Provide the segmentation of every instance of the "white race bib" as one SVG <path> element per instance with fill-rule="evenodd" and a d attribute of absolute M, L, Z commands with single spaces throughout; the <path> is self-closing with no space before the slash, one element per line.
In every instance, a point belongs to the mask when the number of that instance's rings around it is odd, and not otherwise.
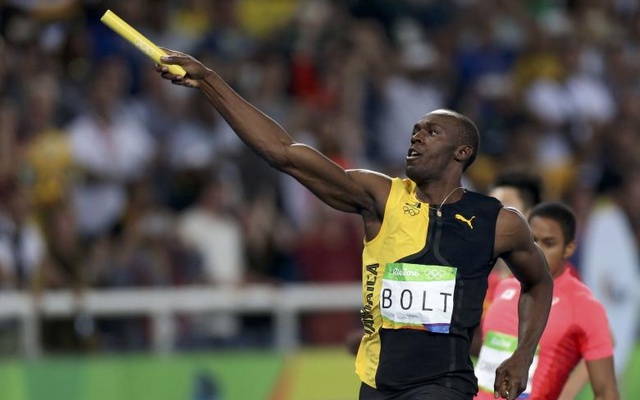
<path fill-rule="evenodd" d="M 453 310 L 457 268 L 453 267 L 400 263 L 389 263 L 386 267 L 382 281 L 380 296 L 380 306 L 383 322 L 381 327 L 389 329 L 418 329 L 441 333 L 449 333 Z"/>
<path fill-rule="evenodd" d="M 482 346 L 478 360 L 475 369 L 475 373 L 478 379 L 478 385 L 481 391 L 492 393 L 494 392 L 495 374 L 497 367 L 504 361 L 511 356 L 516 349 L 518 340 L 517 337 L 493 331 L 488 331 Z M 530 368 L 528 376 L 527 386 L 525 390 L 517 399 L 526 399 L 530 397 L 532 388 L 532 382 L 538 361 L 538 348 Z"/>

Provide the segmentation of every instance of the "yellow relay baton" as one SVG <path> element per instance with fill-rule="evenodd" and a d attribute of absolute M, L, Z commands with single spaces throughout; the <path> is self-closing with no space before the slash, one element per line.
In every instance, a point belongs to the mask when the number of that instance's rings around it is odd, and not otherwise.
<path fill-rule="evenodd" d="M 168 65 L 161 62 L 160 57 L 167 55 L 167 54 L 153 43 L 110 10 L 107 10 L 101 18 L 101 21 L 117 33 L 124 38 L 157 63 L 167 66 L 170 73 L 182 76 L 186 75 L 186 71 L 179 65 Z"/>

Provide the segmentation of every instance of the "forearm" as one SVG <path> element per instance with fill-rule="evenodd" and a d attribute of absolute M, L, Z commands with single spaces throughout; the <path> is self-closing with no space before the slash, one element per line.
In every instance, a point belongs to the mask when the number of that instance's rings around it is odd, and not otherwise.
<path fill-rule="evenodd" d="M 200 86 L 201 91 L 206 95 L 211 103 L 237 134 L 246 144 L 272 165 L 277 166 L 286 162 L 286 151 L 295 142 L 280 125 L 245 100 L 232 89 L 215 71 L 210 70 Z"/>
<path fill-rule="evenodd" d="M 523 286 L 519 301 L 519 328 L 518 351 L 523 352 L 529 355 L 533 358 L 538 343 L 546 325 L 550 309 L 553 290 L 553 281 L 550 275 L 542 277 L 535 285 L 527 286 Z"/>
<path fill-rule="evenodd" d="M 608 387 L 604 390 L 603 391 L 594 393 L 594 400 L 620 400 L 620 396 L 616 386 L 612 385 L 612 386 Z"/>

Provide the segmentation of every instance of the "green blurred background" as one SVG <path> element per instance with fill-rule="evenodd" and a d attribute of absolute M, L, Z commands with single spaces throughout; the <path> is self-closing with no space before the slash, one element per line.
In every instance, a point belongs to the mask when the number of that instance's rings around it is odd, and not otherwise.
<path fill-rule="evenodd" d="M 117 356 L 49 358 L 31 362 L 25 361 L 0 361 L 0 399 L 13 400 L 194 400 L 202 398 L 221 400 L 349 400 L 357 397 L 359 382 L 354 372 L 354 359 L 343 348 L 305 348 L 287 355 L 269 351 L 227 351 L 165 356 L 133 355 Z M 640 399 L 640 348 L 639 346 L 621 385 L 622 399 Z M 588 400 L 594 397 L 587 388 L 577 400 Z"/>

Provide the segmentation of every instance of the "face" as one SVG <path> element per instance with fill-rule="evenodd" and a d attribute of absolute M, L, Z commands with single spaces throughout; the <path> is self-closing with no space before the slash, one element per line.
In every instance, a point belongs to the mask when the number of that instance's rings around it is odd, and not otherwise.
<path fill-rule="evenodd" d="M 575 249 L 575 242 L 565 244 L 564 238 L 560 224 L 556 220 L 539 216 L 534 216 L 529 222 L 536 242 L 544 254 L 550 269 L 551 274 L 555 277 L 559 275 L 562 271 L 567 259 L 572 255 Z"/>
<path fill-rule="evenodd" d="M 415 124 L 412 132 L 411 143 L 406 160 L 406 176 L 418 183 L 425 181 L 441 178 L 445 171 L 456 164 L 455 157 L 458 149 L 469 146 L 459 146 L 458 124 L 454 116 L 448 114 L 444 111 L 440 112 L 436 111 L 428 114 Z"/>
<path fill-rule="evenodd" d="M 525 204 L 519 194 L 518 190 L 515 188 L 507 186 L 502 186 L 491 189 L 489 196 L 494 197 L 500 201 L 504 206 L 514 208 L 521 212 L 522 214 L 526 214 L 527 210 Z"/>

